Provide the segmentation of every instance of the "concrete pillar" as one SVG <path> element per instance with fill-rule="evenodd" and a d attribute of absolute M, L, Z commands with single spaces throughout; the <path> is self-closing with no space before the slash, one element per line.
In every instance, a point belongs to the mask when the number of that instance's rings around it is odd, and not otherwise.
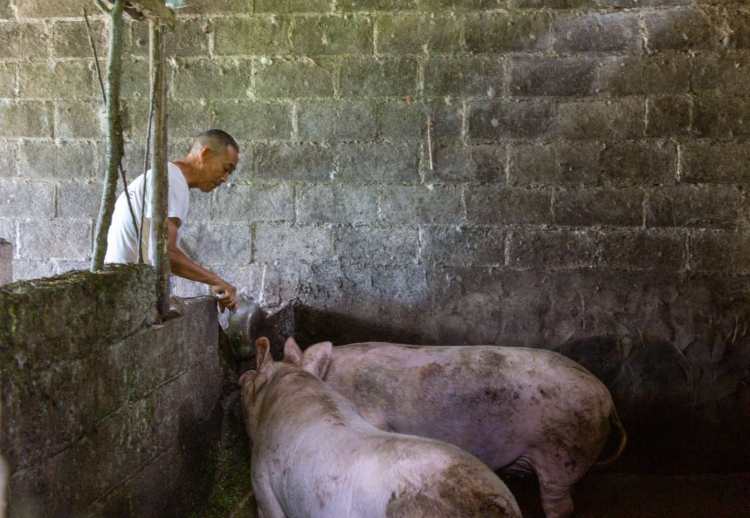
<path fill-rule="evenodd" d="M 12 244 L 0 238 L 0 285 L 9 284 L 13 279 L 12 271 L 13 249 Z"/>

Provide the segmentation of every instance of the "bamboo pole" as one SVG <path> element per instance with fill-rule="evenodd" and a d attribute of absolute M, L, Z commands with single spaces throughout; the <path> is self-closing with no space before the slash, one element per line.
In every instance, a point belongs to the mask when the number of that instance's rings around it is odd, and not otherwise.
<path fill-rule="evenodd" d="M 123 152 L 123 142 L 120 105 L 120 92 L 122 64 L 122 43 L 123 15 L 125 0 L 115 0 L 110 16 L 110 37 L 109 41 L 107 99 L 107 123 L 108 127 L 107 152 L 107 159 L 108 163 L 96 229 L 96 235 L 90 270 L 95 271 L 102 269 L 107 248 L 107 235 L 111 223 L 115 202 L 118 170 L 120 165 Z"/>
<path fill-rule="evenodd" d="M 169 279 L 170 267 L 167 249 L 168 172 L 167 163 L 167 110 L 165 60 L 163 30 L 158 21 L 150 21 L 150 37 L 152 92 L 154 104 L 154 131 L 152 153 L 152 173 L 150 178 L 151 202 L 151 232 L 149 238 L 149 257 L 151 264 L 157 269 L 157 308 L 163 318 L 169 310 Z"/>

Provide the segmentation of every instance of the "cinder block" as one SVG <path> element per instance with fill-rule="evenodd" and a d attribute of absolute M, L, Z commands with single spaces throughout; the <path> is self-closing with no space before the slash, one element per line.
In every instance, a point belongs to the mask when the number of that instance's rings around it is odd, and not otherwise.
<path fill-rule="evenodd" d="M 740 274 L 750 272 L 750 237 L 746 231 L 742 230 L 733 231 L 729 230 L 695 230 L 690 233 L 688 248 L 690 270 L 700 272 L 725 273 L 733 273 Z"/>
<path fill-rule="evenodd" d="M 342 263 L 366 266 L 383 266 L 416 264 L 419 245 L 418 231 L 416 227 L 405 227 L 387 228 L 367 226 L 342 226 L 334 228 L 334 250 L 336 255 Z"/>
<path fill-rule="evenodd" d="M 506 232 L 504 228 L 491 226 L 457 226 L 430 226 L 422 228 L 422 256 L 424 261 L 441 265 L 454 266 L 501 266 L 505 264 L 505 238 Z"/>
<path fill-rule="evenodd" d="M 103 190 L 103 186 L 99 183 L 64 182 L 59 184 L 57 188 L 57 217 L 69 219 L 82 219 L 91 220 L 96 218 L 99 212 Z"/>
<path fill-rule="evenodd" d="M 733 228 L 741 225 L 747 216 L 746 202 L 744 193 L 735 186 L 711 185 L 681 185 L 655 189 L 649 192 L 646 201 L 646 225 L 653 227 L 702 227 Z"/>
<path fill-rule="evenodd" d="M 473 9 L 477 10 L 486 9 L 495 9 L 505 7 L 505 0 L 418 0 L 419 9 L 429 11 L 456 10 L 466 10 Z"/>
<path fill-rule="evenodd" d="M 649 137 L 667 137 L 684 136 L 690 133 L 691 125 L 692 99 L 688 96 L 670 96 L 666 97 L 657 97 L 647 99 L 647 116 L 646 135 Z"/>
<path fill-rule="evenodd" d="M 100 98 L 100 88 L 94 81 L 94 73 L 88 62 L 72 61 L 66 62 L 25 63 L 20 66 L 19 81 L 19 95 L 25 98 L 48 99 L 88 99 L 94 97 Z"/>
<path fill-rule="evenodd" d="M 734 95 L 743 96 L 747 90 L 747 78 L 750 67 L 750 55 L 737 53 L 729 54 L 723 53 L 721 54 L 700 54 L 695 56 L 691 79 L 691 86 L 694 91 L 703 91 L 707 90 L 718 91 L 726 95 Z"/>
<path fill-rule="evenodd" d="M 15 140 L 4 140 L 0 139 L 0 177 L 15 177 L 18 173 L 17 166 L 18 162 L 18 158 L 17 154 L 18 144 Z"/>
<path fill-rule="evenodd" d="M 596 76 L 596 70 L 599 60 L 586 57 L 564 58 L 520 58 L 511 60 L 510 91 L 512 95 L 527 96 L 583 96 L 593 94 Z"/>
<path fill-rule="evenodd" d="M 16 12 L 19 17 L 24 18 L 43 18 L 66 17 L 78 17 L 82 15 L 83 8 L 91 9 L 90 3 L 86 0 L 68 0 L 64 2 L 50 2 L 46 0 L 24 0 L 16 3 Z"/>
<path fill-rule="evenodd" d="M 298 222 L 305 224 L 310 223 L 372 223 L 378 218 L 378 201 L 377 190 L 372 186 L 362 186 L 340 185 L 334 186 L 314 184 L 312 185 L 304 185 L 298 188 L 296 202 Z"/>
<path fill-rule="evenodd" d="M 328 15 L 325 16 L 296 17 L 292 28 L 291 39 L 293 49 L 296 54 L 311 56 L 335 54 L 373 54 L 373 22 L 369 17 L 356 15 Z"/>
<path fill-rule="evenodd" d="M 619 186 L 636 185 L 672 184 L 676 181 L 677 173 L 677 154 L 675 145 L 670 142 L 623 142 L 610 144 L 601 151 L 600 162 L 601 173 L 608 183 Z"/>
<path fill-rule="evenodd" d="M 652 51 L 671 49 L 681 50 L 692 49 L 717 49 L 723 47 L 723 36 L 718 28 L 722 25 L 719 11 L 701 6 L 687 6 L 683 8 L 677 8 L 643 13 L 643 21 L 646 32 L 646 48 Z"/>
<path fill-rule="evenodd" d="M 507 159 L 505 145 L 466 145 L 452 141 L 443 141 L 433 145 L 432 156 L 433 170 L 429 170 L 429 156 L 423 156 L 425 181 L 450 182 L 474 182 L 500 184 L 505 182 Z M 422 154 L 427 155 L 427 150 Z"/>
<path fill-rule="evenodd" d="M 641 226 L 644 220 L 643 205 L 644 195 L 641 190 L 631 189 L 579 189 L 575 190 L 560 191 L 555 193 L 553 206 L 555 223 L 570 226 L 589 226 L 596 225 L 619 226 Z"/>
<path fill-rule="evenodd" d="M 705 182 L 718 183 L 743 183 L 750 182 L 750 177 L 747 173 L 747 165 L 750 161 L 750 142 L 728 143 L 704 142 L 691 142 L 681 146 L 680 161 L 680 177 L 682 181 L 701 183 Z"/>
<path fill-rule="evenodd" d="M 56 141 L 45 141 L 28 140 L 19 142 L 18 151 L 18 175 L 35 178 L 68 179 L 87 180 L 98 174 L 97 167 L 100 162 L 99 149 L 95 144 L 88 142 Z"/>
<path fill-rule="evenodd" d="M 255 13 L 262 13 L 266 12 L 273 13 L 295 13 L 299 12 L 312 13 L 323 13 L 332 11 L 333 5 L 331 0 L 255 0 Z"/>
<path fill-rule="evenodd" d="M 432 15 L 408 13 L 398 13 L 390 15 L 383 15 L 378 17 L 375 24 L 375 46 L 377 54 L 391 54 L 398 55 L 432 53 L 450 53 L 460 50 L 461 40 L 461 19 L 454 15 Z"/>
<path fill-rule="evenodd" d="M 4 22 L 0 24 L 0 44 L 7 59 L 12 59 L 21 57 L 22 52 L 21 49 L 20 28 L 19 24 L 12 22 Z"/>
<path fill-rule="evenodd" d="M 556 108 L 553 102 L 545 100 L 519 101 L 499 100 L 495 101 L 475 102 L 471 103 L 468 125 L 468 135 L 473 140 L 491 141 L 509 138 L 540 138 L 551 136 L 557 133 Z"/>
<path fill-rule="evenodd" d="M 200 14 L 204 15 L 215 14 L 229 14 L 233 13 L 242 14 L 249 14 L 253 12 L 253 0 L 193 0 L 189 2 L 186 2 L 186 6 L 180 10 L 181 13 L 190 14 Z"/>
<path fill-rule="evenodd" d="M 191 257 L 203 264 L 209 265 L 230 264 L 239 267 L 249 264 L 251 260 L 251 232 L 250 225 L 246 223 L 237 224 L 233 223 L 225 224 L 203 221 L 191 218 L 183 232 L 180 232 L 181 244 Z"/>
<path fill-rule="evenodd" d="M 466 97 L 483 97 L 492 98 L 500 95 L 504 92 L 506 77 L 504 60 L 498 57 L 480 56 L 457 57 L 451 56 L 430 56 L 424 66 L 424 93 L 428 96 L 443 96 L 450 95 Z"/>
<path fill-rule="evenodd" d="M 596 93 L 607 94 L 616 96 L 625 95 L 650 94 L 677 94 L 688 93 L 691 86 L 691 73 L 692 65 L 690 57 L 680 52 L 664 52 L 655 55 L 621 56 L 603 59 L 598 71 L 595 89 Z"/>
<path fill-rule="evenodd" d="M 639 12 L 620 12 L 618 13 L 566 14 L 555 16 L 552 22 L 553 31 L 555 35 L 554 49 L 561 53 L 571 53 L 595 51 L 604 52 L 620 51 L 631 52 L 638 52 L 642 47 L 642 41 L 639 32 Z"/>
<path fill-rule="evenodd" d="M 550 50 L 553 40 L 551 29 L 551 17 L 545 12 L 535 12 L 510 11 L 509 12 L 473 13 L 466 16 L 465 27 L 466 42 L 467 48 L 470 52 L 479 53 L 538 51 Z"/>
<path fill-rule="evenodd" d="M 94 139 L 101 138 L 103 134 L 102 121 L 99 116 L 103 116 L 101 102 L 91 101 L 59 101 L 54 104 L 55 122 L 55 136 L 63 139 L 87 138 Z M 127 112 L 124 119 L 127 120 Z"/>
<path fill-rule="evenodd" d="M 375 137 L 377 130 L 377 106 L 374 102 L 352 101 L 327 102 L 321 101 L 307 101 L 299 104 L 297 115 L 299 120 L 299 136 L 303 139 L 317 141 L 344 140 L 367 140 Z"/>
<path fill-rule="evenodd" d="M 509 166 L 509 176 L 511 185 L 580 185 L 585 186 L 597 185 L 601 183 L 600 164 L 600 155 L 605 145 L 595 141 L 577 141 L 567 142 L 563 141 L 546 145 L 520 143 L 512 145 Z"/>
<path fill-rule="evenodd" d="M 39 101 L 16 101 L 0 100 L 0 137 L 52 137 L 52 107 L 50 103 Z"/>
<path fill-rule="evenodd" d="M 6 98 L 8 99 L 16 97 L 17 87 L 17 75 L 18 65 L 14 63 L 2 63 L 0 66 L 0 98 Z"/>
<path fill-rule="evenodd" d="M 298 226 L 259 224 L 255 228 L 254 262 L 263 263 L 285 263 L 298 264 L 322 262 L 329 259 L 333 254 L 333 240 L 330 226 Z"/>
<path fill-rule="evenodd" d="M 84 20 L 69 21 L 55 21 L 51 26 L 51 48 L 53 57 L 68 58 L 93 58 L 87 27 Z M 92 35 L 101 61 L 107 58 L 107 24 L 103 20 L 90 20 L 92 31 Z M 94 14 L 98 11 L 89 8 L 90 14 Z"/>
<path fill-rule="evenodd" d="M 0 217 L 29 218 L 50 218 L 54 216 L 54 185 L 38 182 L 24 182 L 6 179 L 0 179 Z"/>
<path fill-rule="evenodd" d="M 255 60 L 255 92 L 258 97 L 276 98 L 334 97 L 334 83 L 336 75 L 335 63 L 329 59 L 322 58 L 294 60 L 266 59 Z"/>
<path fill-rule="evenodd" d="M 282 144 L 256 144 L 253 148 L 253 177 L 265 180 L 277 180 L 315 182 L 327 182 L 337 173 L 334 161 L 335 150 L 330 146 L 313 144 Z"/>
<path fill-rule="evenodd" d="M 513 188 L 490 188 L 486 186 L 478 186 L 474 187 L 467 187 L 465 194 L 468 222 L 485 225 L 534 224 L 552 224 L 552 217 L 551 202 L 552 196 L 550 191 Z"/>
<path fill-rule="evenodd" d="M 412 58 L 387 58 L 369 57 L 367 58 L 350 58 L 342 61 L 340 76 L 340 87 L 341 95 L 355 97 L 408 96 L 416 96 L 417 86 L 417 61 Z"/>
<path fill-rule="evenodd" d="M 615 100 L 595 100 L 562 102 L 559 106 L 559 132 L 562 137 L 570 139 L 600 139 L 605 138 L 618 139 L 631 139 L 642 137 L 645 132 L 645 102 L 635 97 Z"/>
<path fill-rule="evenodd" d="M 466 213 L 462 196 L 462 190 L 460 186 L 448 185 L 421 185 L 419 186 L 392 186 L 384 187 L 381 192 L 380 211 L 380 216 L 383 221 L 390 224 L 459 224 L 466 221 Z"/>
<path fill-rule="evenodd" d="M 547 270 L 590 268 L 596 264 L 599 256 L 599 237 L 598 232 L 590 230 L 518 230 L 511 231 L 508 251 L 509 265 L 516 268 L 529 268 Z"/>
<path fill-rule="evenodd" d="M 415 9 L 417 5 L 417 0 L 338 0 L 335 4 L 336 10 L 344 12 L 352 12 L 363 11 L 367 12 L 374 11 L 384 11 L 407 10 Z M 271 0 L 263 0 L 266 1 L 273 1 Z"/>
<path fill-rule="evenodd" d="M 215 52 L 219 55 L 264 55 L 287 54 L 290 50 L 289 38 L 290 28 L 290 19 L 285 17 L 269 16 L 258 16 L 246 19 L 224 18 L 215 20 L 213 24 L 215 35 Z"/>
<path fill-rule="evenodd" d="M 740 2 L 737 2 L 739 8 L 735 9 L 729 8 L 727 12 L 727 23 L 729 27 L 729 46 L 738 49 L 746 49 L 750 48 L 750 10 Z"/>
<path fill-rule="evenodd" d="M 48 24 L 38 22 L 31 22 L 29 23 L 19 23 L 18 26 L 20 41 L 19 57 L 26 59 L 45 58 L 49 57 L 50 53 L 49 48 L 50 33 Z"/>
<path fill-rule="evenodd" d="M 291 221 L 294 216 L 293 191 L 291 186 L 286 184 L 264 186 L 257 184 L 252 186 L 240 185 L 231 185 L 223 186 L 216 191 L 211 206 L 211 219 L 236 223 L 242 221 L 252 222 L 261 221 L 269 222 L 280 221 Z"/>
<path fill-rule="evenodd" d="M 750 98 L 744 97 L 733 97 L 717 93 L 709 95 L 702 95 L 695 98 L 694 104 L 695 108 L 693 126 L 696 133 L 702 137 L 710 137 L 725 140 L 735 137 L 750 135 Z"/>
<path fill-rule="evenodd" d="M 287 139 L 291 138 L 292 124 L 291 106 L 285 103 L 247 102 L 218 101 L 211 104 L 215 121 L 231 134 L 247 140 L 258 139 Z M 205 122 L 194 127 L 193 133 L 200 131 L 205 126 Z"/>
<path fill-rule="evenodd" d="M 11 7 L 10 0 L 0 0 L 0 19 L 10 19 L 14 17 L 13 11 Z"/>
<path fill-rule="evenodd" d="M 32 221 L 19 221 L 19 257 L 26 259 L 35 259 L 39 260 L 55 258 L 77 260 L 84 260 L 89 258 L 91 250 L 92 229 L 90 221 L 80 220 L 50 220 L 36 219 Z M 34 217 L 41 218 L 37 213 Z M 60 239 L 60 236 L 65 236 L 65 239 Z"/>
<path fill-rule="evenodd" d="M 392 144 L 388 143 L 356 144 L 343 143 L 336 146 L 337 160 L 338 166 L 336 176 L 336 181 L 369 184 L 392 183 L 419 183 L 418 160 L 418 146 L 414 143 Z"/>
<path fill-rule="evenodd" d="M 675 272 L 683 270 L 686 265 L 685 233 L 666 230 L 642 230 L 610 230 L 601 234 L 602 250 L 601 262 L 603 266 L 614 269 L 637 270 L 653 270 Z"/>
<path fill-rule="evenodd" d="M 221 100 L 238 99 L 247 99 L 252 89 L 252 62 L 248 60 L 203 60 L 178 61 L 171 84 L 176 99 L 217 99 Z M 149 83 L 144 82 L 144 88 Z"/>

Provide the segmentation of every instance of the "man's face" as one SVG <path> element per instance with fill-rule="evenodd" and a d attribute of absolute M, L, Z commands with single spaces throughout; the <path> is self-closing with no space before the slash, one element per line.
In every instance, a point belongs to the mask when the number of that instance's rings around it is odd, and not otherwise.
<path fill-rule="evenodd" d="M 239 160 L 239 153 L 233 146 L 228 146 L 222 151 L 214 151 L 207 147 L 202 150 L 201 155 L 202 180 L 198 187 L 202 192 L 209 192 L 224 183 L 235 169 Z"/>

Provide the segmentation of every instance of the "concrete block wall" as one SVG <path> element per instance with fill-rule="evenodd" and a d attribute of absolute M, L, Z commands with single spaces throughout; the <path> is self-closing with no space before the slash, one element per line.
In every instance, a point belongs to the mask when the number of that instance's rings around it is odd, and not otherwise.
<path fill-rule="evenodd" d="M 223 379 L 218 353 L 215 305 L 210 299 L 195 299 L 184 306 L 184 316 L 153 327 L 155 297 L 154 274 L 148 267 L 128 267 L 102 273 L 77 272 L 39 281 L 13 283 L 0 288 L 0 451 L 11 467 L 9 514 L 10 518 L 112 516 L 187 516 L 208 490 L 213 467 L 210 455 L 218 438 L 222 415 L 219 408 Z"/>
<path fill-rule="evenodd" d="M 617 396 L 630 423 L 645 422 L 637 410 L 670 387 L 680 386 L 678 402 L 693 419 L 720 428 L 743 411 L 750 395 L 748 342 L 742 322 L 750 312 L 747 168 L 749 152 L 750 7 L 742 0 L 195 0 L 180 15 L 178 30 L 170 39 L 170 127 L 174 157 L 184 150 L 189 136 L 208 126 L 224 127 L 242 141 L 242 161 L 232 183 L 209 195 L 195 194 L 184 246 L 250 294 L 273 306 L 296 296 L 307 305 L 379 331 L 371 334 L 434 343 L 498 343 L 559 348 L 566 342 L 594 357 L 581 359 L 590 366 L 615 361 L 609 385 L 625 388 Z M 0 118 L 0 236 L 15 243 L 15 275 L 24 278 L 81 266 L 89 253 L 103 154 L 96 84 L 80 11 L 89 1 L 0 0 Z M 146 26 L 131 23 L 127 37 L 127 170 L 133 177 L 140 167 L 145 126 Z M 656 354 L 647 363 L 664 367 L 643 374 L 649 385 L 625 366 L 632 353 Z M 177 282 L 178 294 L 203 293 L 193 284 Z M 103 20 L 96 18 L 97 39 L 104 43 Z M 608 337 L 582 349 L 577 346 L 593 337 Z"/>

